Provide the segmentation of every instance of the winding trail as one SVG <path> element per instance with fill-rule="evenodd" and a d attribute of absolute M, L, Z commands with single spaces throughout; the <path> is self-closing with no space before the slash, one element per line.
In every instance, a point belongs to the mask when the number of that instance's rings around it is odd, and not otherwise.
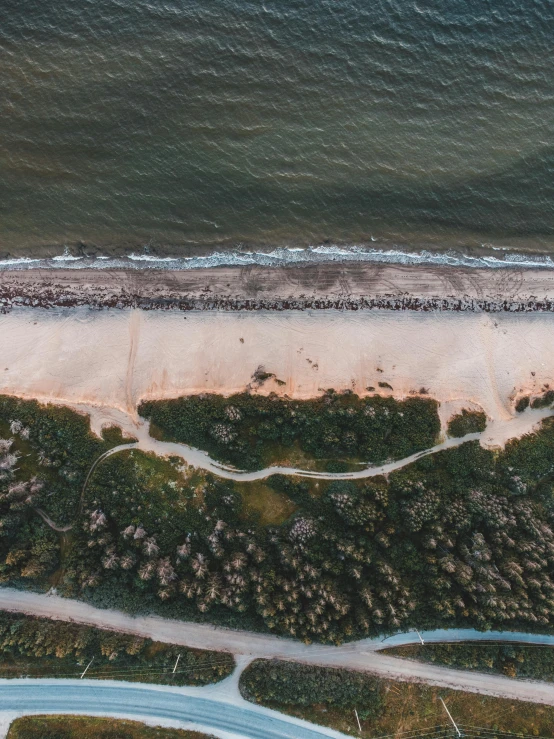
<path fill-rule="evenodd" d="M 92 406 L 78 405 L 73 407 L 77 410 L 87 412 L 91 417 L 91 424 L 98 434 L 104 422 L 115 423 L 128 435 L 137 438 L 137 442 L 127 443 L 114 447 L 96 460 L 89 471 L 83 489 L 83 493 L 96 466 L 107 457 L 119 452 L 135 448 L 145 452 L 151 452 L 161 456 L 176 456 L 182 458 L 187 464 L 211 473 L 221 478 L 242 482 L 259 481 L 276 474 L 316 479 L 335 480 L 349 480 L 364 479 L 386 474 L 402 468 L 426 456 L 448 449 L 454 448 L 469 441 L 478 441 L 485 447 L 501 446 L 510 438 L 528 433 L 544 419 L 553 415 L 554 411 L 550 408 L 532 409 L 528 408 L 525 412 L 507 419 L 500 419 L 488 425 L 484 432 L 472 433 L 460 438 L 448 438 L 433 447 L 416 453 L 402 459 L 375 466 L 368 466 L 356 471 L 340 473 L 320 472 L 281 466 L 272 466 L 259 470 L 245 472 L 216 461 L 206 452 L 182 443 L 160 441 L 150 435 L 148 421 L 114 409 L 100 409 Z"/>
<path fill-rule="evenodd" d="M 95 460 L 91 466 L 83 485 L 81 493 L 79 511 L 81 513 L 83 508 L 86 489 L 90 478 L 98 465 L 109 456 L 124 450 L 135 448 L 138 445 L 134 442 L 116 446 L 104 453 Z"/>
<path fill-rule="evenodd" d="M 60 533 L 65 533 L 72 529 L 73 525 L 71 524 L 63 526 L 58 526 L 41 508 L 35 507 L 34 509 L 37 514 L 46 522 L 48 526 L 54 530 Z"/>

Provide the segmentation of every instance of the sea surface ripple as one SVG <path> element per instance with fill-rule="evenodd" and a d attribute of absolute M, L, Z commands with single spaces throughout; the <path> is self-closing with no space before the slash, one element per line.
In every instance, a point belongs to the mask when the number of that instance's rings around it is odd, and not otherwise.
<path fill-rule="evenodd" d="M 551 1 L 425 0 L 255 0 L 59 0 L 55 3 L 5 1 L 0 34 L 0 258 L 62 254 L 64 245 L 81 257 L 142 255 L 188 257 L 292 248 L 348 246 L 351 251 L 373 245 L 382 251 L 476 250 L 505 246 L 510 251 L 554 251 L 554 5 Z"/>

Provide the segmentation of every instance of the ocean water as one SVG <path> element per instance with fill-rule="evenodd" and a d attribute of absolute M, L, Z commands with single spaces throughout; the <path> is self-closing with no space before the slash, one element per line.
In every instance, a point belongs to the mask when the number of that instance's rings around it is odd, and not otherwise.
<path fill-rule="evenodd" d="M 84 257 L 135 255 L 180 257 L 185 265 L 207 264 L 205 260 L 296 259 L 345 258 L 379 249 L 393 255 L 455 250 L 468 258 L 505 261 L 499 250 L 554 252 L 554 2 L 539 0 L 370 0 L 56 0 L 3 0 L 0 28 L 0 256 L 5 264 L 22 257 L 44 257 L 67 253 Z"/>

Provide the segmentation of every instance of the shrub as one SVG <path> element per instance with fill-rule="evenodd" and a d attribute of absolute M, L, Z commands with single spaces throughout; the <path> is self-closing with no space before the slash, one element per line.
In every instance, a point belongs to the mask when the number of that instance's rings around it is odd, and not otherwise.
<path fill-rule="evenodd" d="M 277 660 L 256 660 L 248 666 L 241 676 L 239 686 L 241 694 L 245 699 L 255 702 L 275 702 L 281 704 L 304 706 L 319 704 L 343 708 L 355 708 L 367 716 L 378 715 L 381 707 L 380 686 L 379 680 L 369 675 L 350 670 L 321 667 Z"/>
<path fill-rule="evenodd" d="M 454 416 L 447 424 L 448 434 L 452 437 L 462 437 L 470 433 L 483 432 L 486 427 L 486 416 L 484 412 L 480 411 L 470 411 L 464 408 L 461 413 Z"/>
<path fill-rule="evenodd" d="M 247 469 L 253 469 L 277 462 L 297 445 L 311 457 L 341 460 L 361 460 L 376 463 L 403 457 L 432 446 L 435 442 L 440 429 L 436 401 L 415 397 L 403 401 L 375 396 L 361 399 L 354 393 L 328 393 L 314 400 L 295 401 L 281 398 L 273 394 L 266 397 L 244 393 L 227 398 L 216 395 L 190 396 L 174 400 L 144 402 L 139 409 L 140 414 L 150 419 L 166 438 L 202 448 L 221 461 Z"/>

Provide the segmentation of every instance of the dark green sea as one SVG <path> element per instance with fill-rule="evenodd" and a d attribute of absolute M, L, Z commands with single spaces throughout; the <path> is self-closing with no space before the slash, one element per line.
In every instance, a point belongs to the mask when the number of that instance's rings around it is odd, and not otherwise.
<path fill-rule="evenodd" d="M 399 250 L 456 250 L 466 254 L 493 253 L 492 247 L 526 251 L 554 252 L 554 3 L 540 0 L 257 0 L 56 0 L 0 0 L 0 258 L 69 253 L 92 256 L 130 253 L 185 256 L 322 245 L 331 252 L 336 245 Z"/>

